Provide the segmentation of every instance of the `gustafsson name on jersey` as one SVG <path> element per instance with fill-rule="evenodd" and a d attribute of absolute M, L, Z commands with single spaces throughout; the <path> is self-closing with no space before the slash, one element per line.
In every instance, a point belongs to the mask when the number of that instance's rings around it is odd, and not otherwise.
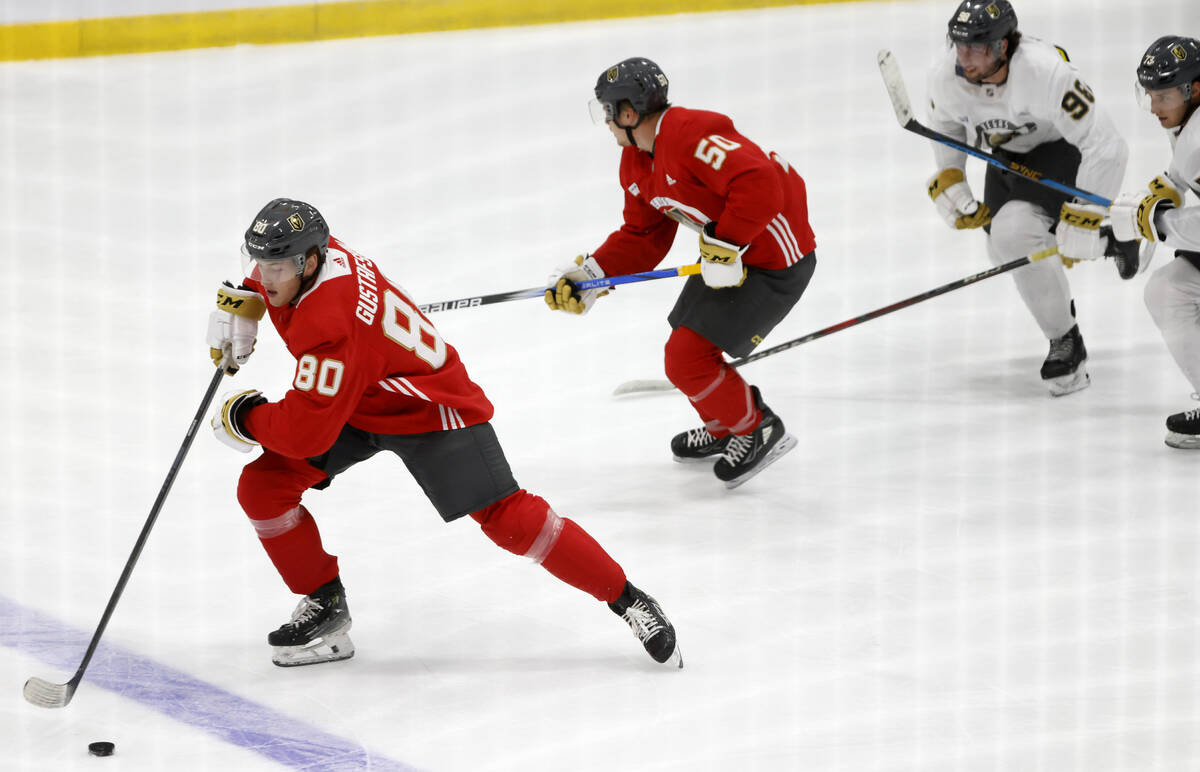
<path fill-rule="evenodd" d="M 353 255 L 357 269 L 356 272 L 359 295 L 355 313 L 357 318 L 369 326 L 374 323 L 378 310 L 378 295 L 376 275 L 371 262 L 358 255 Z"/>

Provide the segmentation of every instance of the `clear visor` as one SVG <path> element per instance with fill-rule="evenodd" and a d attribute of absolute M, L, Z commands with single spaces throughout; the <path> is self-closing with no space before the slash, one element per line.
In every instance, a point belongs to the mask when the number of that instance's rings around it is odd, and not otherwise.
<path fill-rule="evenodd" d="M 242 266 L 243 272 L 246 277 L 273 284 L 283 282 L 301 275 L 302 271 L 299 267 L 298 255 L 272 259 L 265 259 L 252 256 L 249 251 L 248 246 L 243 242 L 241 248 Z"/>
<path fill-rule="evenodd" d="M 594 98 L 589 101 L 588 105 L 589 111 L 593 124 L 600 125 L 614 120 L 612 104 L 602 103 Z"/>
<path fill-rule="evenodd" d="M 999 56 L 1001 47 L 1001 40 L 989 41 L 965 43 L 953 43 L 957 55 L 960 61 L 969 58 L 974 59 L 978 59 L 986 56 L 989 59 Z"/>
<path fill-rule="evenodd" d="M 1155 89 L 1149 90 L 1142 86 L 1139 82 L 1135 82 L 1135 92 L 1138 103 L 1143 109 L 1152 112 L 1177 110 L 1183 107 L 1190 101 L 1192 85 L 1189 84 L 1162 89 Z"/>

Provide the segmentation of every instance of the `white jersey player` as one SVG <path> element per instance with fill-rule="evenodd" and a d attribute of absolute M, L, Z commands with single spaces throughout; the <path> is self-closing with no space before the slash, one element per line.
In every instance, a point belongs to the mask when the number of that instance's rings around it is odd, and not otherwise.
<path fill-rule="evenodd" d="M 1117 239 L 1138 241 L 1142 246 L 1140 267 L 1143 271 L 1158 243 L 1175 249 L 1173 261 L 1153 273 L 1145 286 L 1144 298 L 1151 315 L 1161 331 L 1168 348 L 1193 389 L 1193 399 L 1200 399 L 1200 206 L 1183 207 L 1187 190 L 1200 197 L 1200 120 L 1194 116 L 1200 104 L 1200 40 L 1178 36 L 1164 36 L 1155 41 L 1144 54 L 1137 70 L 1141 100 L 1168 132 L 1174 155 L 1165 174 L 1155 177 L 1145 190 L 1119 195 L 1111 208 L 1112 228 Z M 1200 449 L 1200 407 L 1167 417 L 1167 444 L 1175 448 Z"/>
<path fill-rule="evenodd" d="M 1127 146 L 1108 116 L 1097 106 L 1095 95 L 1061 49 L 1018 32 L 1016 15 L 1008 0 L 963 0 L 948 24 L 949 49 L 933 67 L 928 77 L 929 123 L 934 130 L 992 153 L 995 157 L 1061 183 L 1109 198 L 1119 190 L 1128 154 Z M 958 229 L 983 227 L 988 234 L 988 255 L 996 266 L 1056 246 L 1069 267 L 1075 260 L 1103 258 L 1106 246 L 1099 227 L 1108 210 L 1038 184 L 1027 177 L 988 166 L 982 203 L 976 200 L 964 177 L 966 153 L 942 144 L 933 145 L 937 170 L 929 182 L 929 194 L 948 223 Z M 1061 259 L 1043 259 L 1013 273 L 1019 294 L 1051 345 L 1040 374 L 1053 395 L 1060 396 L 1089 386 L 1085 346 L 1075 319 L 1074 305 Z"/>

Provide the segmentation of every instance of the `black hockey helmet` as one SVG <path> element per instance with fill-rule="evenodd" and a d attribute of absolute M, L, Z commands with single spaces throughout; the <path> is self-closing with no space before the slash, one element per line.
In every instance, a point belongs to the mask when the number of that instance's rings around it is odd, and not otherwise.
<path fill-rule="evenodd" d="M 951 42 L 964 44 L 981 43 L 991 43 L 1007 38 L 1017 31 L 1018 19 L 1009 0 L 962 0 L 957 9 L 948 22 L 948 35 Z"/>
<path fill-rule="evenodd" d="M 245 233 L 245 239 L 242 251 L 244 256 L 252 260 L 271 261 L 292 260 L 295 264 L 298 275 L 302 274 L 308 253 L 314 248 L 318 249 L 319 259 L 323 262 L 330 237 L 330 230 L 323 217 L 313 206 L 304 202 L 285 198 L 277 198 L 263 207 Z"/>
<path fill-rule="evenodd" d="M 639 116 L 639 124 L 643 116 L 662 110 L 668 106 L 668 79 L 656 63 L 646 58 L 633 57 L 607 68 L 598 78 L 595 88 L 595 99 L 603 109 L 607 120 L 613 120 L 617 114 L 622 101 L 627 100 Z"/>
<path fill-rule="evenodd" d="M 1200 42 L 1193 38 L 1178 36 L 1165 36 L 1159 38 L 1150 45 L 1144 54 L 1137 69 L 1137 75 L 1140 85 L 1147 90 L 1157 90 L 1175 87 L 1189 87 L 1195 81 L 1200 79 Z"/>

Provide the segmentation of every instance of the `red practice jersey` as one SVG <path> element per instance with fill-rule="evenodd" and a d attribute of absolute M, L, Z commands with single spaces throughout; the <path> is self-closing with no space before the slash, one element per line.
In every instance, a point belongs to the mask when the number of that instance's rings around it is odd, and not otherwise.
<path fill-rule="evenodd" d="M 660 117 L 653 155 L 633 147 L 624 147 L 620 165 L 620 181 L 625 193 L 624 224 L 592 254 L 608 276 L 648 270 L 660 262 L 672 245 L 679 221 L 688 220 L 701 226 L 715 219 L 717 237 L 750 247 L 743 255 L 743 263 L 765 269 L 782 269 L 794 264 L 815 248 L 815 239 L 808 220 L 806 187 L 802 178 L 778 155 L 765 152 L 735 129 L 731 119 L 719 113 L 671 107 Z"/>
<path fill-rule="evenodd" d="M 294 304 L 281 308 L 267 305 L 270 318 L 297 363 L 292 387 L 282 400 L 254 407 L 245 418 L 246 427 L 264 447 L 290 458 L 316 457 L 330 448 L 347 423 L 366 432 L 381 434 L 412 434 L 461 428 L 489 421 L 494 409 L 480 387 L 471 380 L 456 350 L 445 341 L 404 290 L 387 279 L 373 262 L 331 238 L 326 259 L 315 283 Z M 263 295 L 263 288 L 255 273 L 244 284 Z"/>

